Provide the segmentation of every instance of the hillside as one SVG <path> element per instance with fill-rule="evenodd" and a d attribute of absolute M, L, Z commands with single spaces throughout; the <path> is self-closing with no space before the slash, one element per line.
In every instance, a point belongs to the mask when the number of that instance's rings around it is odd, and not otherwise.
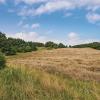
<path fill-rule="evenodd" d="M 7 62 L 8 68 L 4 68 L 6 69 L 0 71 L 0 100 L 99 100 L 100 96 L 100 78 L 99 80 L 100 74 L 100 51 L 88 48 L 82 49 L 76 49 L 70 48 L 72 49 L 63 49 L 49 50 L 35 51 L 37 52 L 22 53 L 15 56 L 13 56 L 7 57 Z"/>
<path fill-rule="evenodd" d="M 100 100 L 100 0 L 0 0 L 0 100 Z"/>
<path fill-rule="evenodd" d="M 90 48 L 79 48 L 81 49 L 73 48 L 69 48 L 65 49 L 60 49 L 48 50 L 36 51 L 38 52 L 20 54 L 16 56 L 8 57 L 8 64 L 9 66 L 13 66 L 13 65 L 17 67 L 17 66 L 22 67 L 22 66 L 27 67 L 29 67 L 37 69 L 51 73 L 60 74 L 60 73 L 64 75 L 68 75 L 68 76 L 80 79 L 89 80 L 96 80 L 100 81 L 99 78 L 100 72 L 99 74 L 100 68 L 100 52 L 99 50 L 95 50 Z"/>
<path fill-rule="evenodd" d="M 77 45 L 71 46 L 74 48 L 90 48 L 88 47 L 93 48 L 99 50 L 100 50 L 100 42 L 92 42 L 94 43 L 90 43 Z"/>

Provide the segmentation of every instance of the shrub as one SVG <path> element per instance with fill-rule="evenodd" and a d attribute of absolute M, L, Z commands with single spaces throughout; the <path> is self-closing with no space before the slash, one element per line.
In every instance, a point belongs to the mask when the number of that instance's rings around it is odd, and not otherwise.
<path fill-rule="evenodd" d="M 16 50 L 12 47 L 6 47 L 8 48 L 4 47 L 0 50 L 7 56 L 12 55 L 16 55 Z"/>
<path fill-rule="evenodd" d="M 54 49 L 58 48 L 58 44 L 57 44 L 53 42 L 49 41 L 45 43 L 45 47 L 50 48 L 56 48 Z"/>
<path fill-rule="evenodd" d="M 24 51 L 27 52 L 31 52 L 32 50 L 33 49 L 29 46 L 26 46 Z"/>
<path fill-rule="evenodd" d="M 66 46 L 64 44 L 60 43 L 59 42 L 58 48 L 65 48 Z"/>
<path fill-rule="evenodd" d="M 0 69 L 4 68 L 5 66 L 6 61 L 4 56 L 1 52 L 0 55 Z"/>

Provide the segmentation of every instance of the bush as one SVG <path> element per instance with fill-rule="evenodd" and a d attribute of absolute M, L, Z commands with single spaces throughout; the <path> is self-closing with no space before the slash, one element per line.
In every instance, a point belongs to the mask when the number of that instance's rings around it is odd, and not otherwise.
<path fill-rule="evenodd" d="M 23 47 L 20 47 L 15 50 L 18 50 L 16 51 L 20 53 L 24 52 Z"/>
<path fill-rule="evenodd" d="M 8 48 L 4 47 L 0 50 L 7 56 L 14 55 L 16 55 L 16 50 L 12 47 L 6 47 Z"/>
<path fill-rule="evenodd" d="M 24 51 L 27 52 L 31 52 L 32 50 L 33 49 L 29 46 L 26 46 Z"/>
<path fill-rule="evenodd" d="M 6 61 L 4 56 L 1 52 L 0 54 L 0 69 L 4 68 L 6 65 L 5 66 Z"/>
<path fill-rule="evenodd" d="M 45 43 L 45 47 L 50 48 L 56 48 L 54 49 L 58 48 L 58 45 L 56 43 L 49 41 Z"/>
<path fill-rule="evenodd" d="M 59 42 L 58 48 L 65 48 L 66 46 L 64 44 L 60 43 Z"/>

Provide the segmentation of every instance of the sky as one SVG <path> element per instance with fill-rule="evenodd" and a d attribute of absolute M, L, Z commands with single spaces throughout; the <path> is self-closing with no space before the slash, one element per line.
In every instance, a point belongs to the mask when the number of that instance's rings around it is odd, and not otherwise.
<path fill-rule="evenodd" d="M 49 41 L 53 41 L 57 43 L 59 43 L 61 42 L 68 45 L 72 45 L 85 43 L 92 42 L 100 41 L 100 0 L 0 0 L 0 31 L 5 33 L 7 36 L 8 37 L 20 38 L 25 40 L 26 41 L 45 42 Z"/>

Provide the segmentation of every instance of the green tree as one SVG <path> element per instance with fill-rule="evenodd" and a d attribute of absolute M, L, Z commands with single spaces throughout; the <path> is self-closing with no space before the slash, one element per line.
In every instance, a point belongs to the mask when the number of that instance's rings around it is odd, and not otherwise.
<path fill-rule="evenodd" d="M 1 31 L 0 33 L 0 48 L 3 47 L 7 38 L 6 39 L 5 33 L 4 35 Z"/>
<path fill-rule="evenodd" d="M 45 43 L 45 47 L 50 48 L 56 48 L 54 49 L 58 48 L 58 45 L 56 43 L 49 41 Z"/>
<path fill-rule="evenodd" d="M 66 46 L 64 44 L 60 43 L 58 44 L 58 48 L 65 48 Z"/>
<path fill-rule="evenodd" d="M 14 47 L 4 47 L 0 50 L 7 56 L 12 55 L 16 55 L 16 49 L 15 51 Z"/>
<path fill-rule="evenodd" d="M 69 44 L 69 48 L 72 48 L 71 44 L 70 46 Z"/>
<path fill-rule="evenodd" d="M 4 68 L 6 65 L 5 66 L 6 61 L 4 56 L 1 52 L 0 54 L 0 69 Z"/>
<path fill-rule="evenodd" d="M 27 45 L 31 47 L 32 51 L 36 51 L 37 49 L 38 46 L 39 48 L 38 44 L 34 44 L 34 42 L 28 42 L 28 44 Z"/>

